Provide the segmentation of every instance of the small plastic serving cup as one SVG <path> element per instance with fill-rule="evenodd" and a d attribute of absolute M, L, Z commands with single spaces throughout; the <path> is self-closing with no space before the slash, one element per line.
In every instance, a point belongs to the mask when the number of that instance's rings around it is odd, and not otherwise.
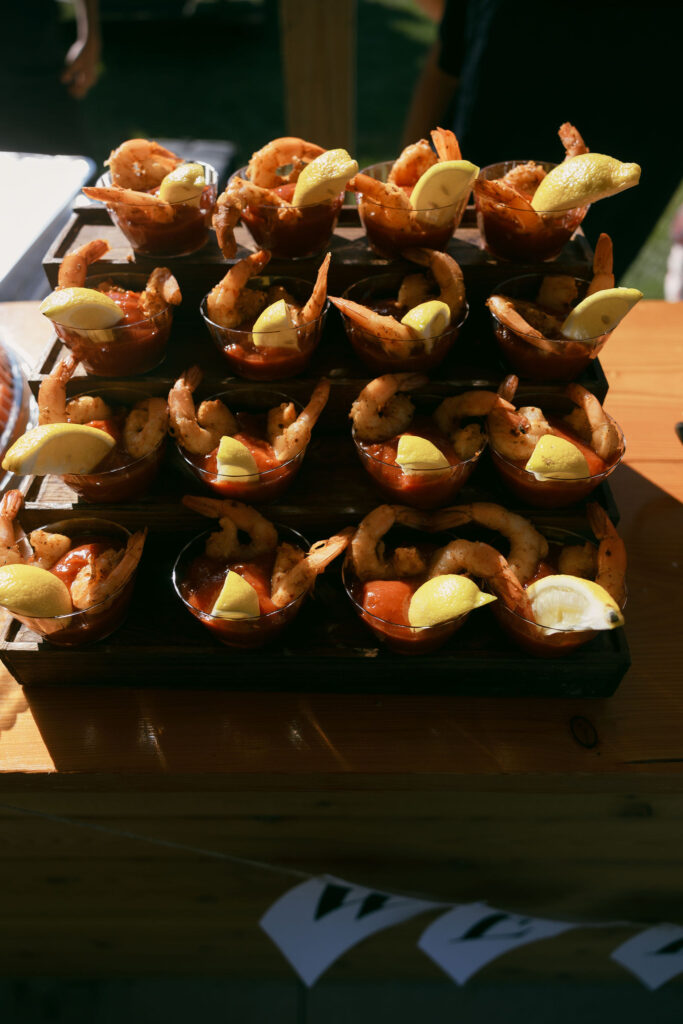
<path fill-rule="evenodd" d="M 59 338 L 81 362 L 90 375 L 110 377 L 129 377 L 147 372 L 159 365 L 164 358 L 173 319 L 172 307 L 168 306 L 157 313 L 135 322 L 105 329 L 91 330 L 67 327 L 53 321 L 55 330 Z M 141 273 L 115 273 L 89 277 L 84 287 L 95 288 L 102 282 L 110 281 L 115 285 L 126 290 L 140 292 L 144 290 L 149 276 Z"/>
<path fill-rule="evenodd" d="M 271 381 L 289 378 L 302 373 L 308 365 L 321 337 L 330 303 L 328 299 L 319 317 L 295 329 L 299 348 L 257 348 L 253 343 L 252 329 L 227 328 L 212 321 L 207 312 L 207 294 L 200 303 L 200 313 L 216 346 L 234 373 L 247 380 Z M 248 287 L 256 289 L 266 289 L 278 285 L 285 287 L 302 306 L 310 298 L 312 287 L 310 282 L 283 276 L 262 276 L 251 280 Z"/>
<path fill-rule="evenodd" d="M 128 579 L 108 597 L 89 608 L 54 617 L 34 617 L 11 613 L 13 617 L 56 647 L 73 647 L 96 642 L 109 636 L 119 627 L 126 614 L 134 588 L 136 569 Z M 110 538 L 121 547 L 125 546 L 131 534 L 127 529 L 109 520 L 93 517 L 79 517 L 49 523 L 40 528 L 46 532 L 63 534 L 75 540 L 74 547 L 89 542 L 88 538 Z M 24 539 L 25 553 L 29 555 L 28 542 Z"/>
<path fill-rule="evenodd" d="M 466 191 L 457 204 L 447 203 L 445 207 L 403 211 L 388 207 L 360 193 L 356 193 L 360 219 L 365 230 L 369 246 L 378 255 L 390 260 L 399 257 L 403 249 L 417 247 L 439 250 L 445 250 L 454 232 L 460 223 L 470 195 L 470 190 Z M 386 184 L 395 161 L 384 161 L 366 167 L 360 172 Z"/>
<path fill-rule="evenodd" d="M 302 207 L 275 205 L 261 202 L 257 207 L 245 206 L 241 213 L 241 220 L 249 232 L 257 248 L 270 251 L 273 257 L 297 260 L 309 258 L 324 252 L 328 248 L 344 202 L 345 193 L 341 191 L 335 199 Z M 246 166 L 236 171 L 229 180 L 238 177 L 248 180 Z M 293 196 L 294 186 L 280 186 L 285 191 Z"/>
<path fill-rule="evenodd" d="M 60 478 L 86 502 L 112 504 L 128 501 L 137 498 L 146 492 L 154 481 L 163 459 L 166 443 L 165 434 L 155 448 L 145 455 L 136 459 L 131 456 L 130 462 L 120 467 L 87 474 L 65 474 Z M 124 386 L 110 385 L 103 388 L 70 396 L 95 395 L 116 406 L 131 407 L 144 396 L 137 390 Z"/>
<path fill-rule="evenodd" d="M 552 658 L 561 657 L 586 644 L 604 631 L 556 629 L 541 626 L 512 610 L 500 598 L 490 605 L 493 614 L 504 631 L 517 646 L 531 655 L 538 657 Z M 540 531 L 552 542 L 564 544 L 585 544 L 586 537 L 561 528 L 542 526 Z"/>
<path fill-rule="evenodd" d="M 121 230 L 136 254 L 160 258 L 170 258 L 188 255 L 202 248 L 208 240 L 213 210 L 217 196 L 217 172 L 211 165 L 200 161 L 192 161 L 200 164 L 203 170 L 206 183 L 198 206 L 185 201 L 170 203 L 172 214 L 170 221 L 156 218 L 153 208 L 122 202 L 106 204 L 111 220 Z M 112 187 L 111 173 L 107 172 L 97 180 L 97 187 Z"/>
<path fill-rule="evenodd" d="M 382 343 L 382 335 L 367 330 L 352 321 L 347 315 L 340 311 L 347 336 L 355 352 L 367 367 L 376 374 L 406 372 L 429 372 L 443 362 L 458 338 L 469 313 L 469 306 L 465 304 L 464 310 L 456 323 L 451 323 L 442 334 L 431 340 L 430 344 L 418 341 L 414 342 L 415 352 L 406 356 L 392 353 L 390 340 L 386 349 Z M 358 280 L 343 293 L 344 298 L 362 305 L 389 299 L 396 300 L 401 283 L 408 271 L 394 271 Z"/>
<path fill-rule="evenodd" d="M 581 478 L 569 480 L 537 480 L 533 473 L 502 455 L 495 447 L 492 438 L 488 441 L 493 463 L 504 484 L 527 505 L 540 508 L 558 508 L 570 506 L 586 498 L 611 475 L 620 463 L 625 453 L 625 442 L 622 430 L 612 418 L 605 414 L 618 432 L 620 443 L 619 449 L 614 459 L 600 472 Z M 560 416 L 568 410 L 566 403 L 573 407 L 564 396 L 546 393 L 538 403 L 531 399 L 524 404 L 540 406 L 546 414 Z"/>
<path fill-rule="evenodd" d="M 563 338 L 546 339 L 540 348 L 532 336 L 512 329 L 500 321 L 490 309 L 494 333 L 500 352 L 506 361 L 520 376 L 539 381 L 569 382 L 575 380 L 592 360 L 596 358 L 611 335 L 611 331 L 586 340 L 575 340 Z M 546 274 L 521 275 L 501 282 L 495 293 L 534 302 Z M 580 278 L 573 278 L 577 288 L 576 305 L 586 296 L 590 282 Z"/>
<path fill-rule="evenodd" d="M 589 206 L 587 205 L 557 212 L 538 211 L 541 219 L 533 231 L 522 221 L 515 217 L 509 204 L 481 198 L 475 191 L 475 204 L 478 228 L 486 249 L 498 259 L 524 263 L 546 262 L 556 258 L 586 216 Z M 522 160 L 510 160 L 486 166 L 480 170 L 479 179 L 496 180 L 501 178 L 516 166 L 530 162 Z M 550 162 L 534 161 L 548 172 L 558 165 Z"/>
<path fill-rule="evenodd" d="M 297 615 L 306 597 L 306 591 L 282 608 L 253 618 L 232 620 L 212 615 L 193 605 L 184 595 L 181 588 L 191 562 L 198 557 L 203 556 L 206 542 L 212 531 L 207 530 L 189 541 L 179 553 L 172 570 L 172 582 L 176 593 L 189 612 L 225 646 L 241 649 L 259 648 L 274 640 Z M 280 542 L 287 542 L 308 551 L 309 544 L 305 537 L 296 531 L 276 523 Z"/>
<path fill-rule="evenodd" d="M 204 468 L 197 462 L 204 456 L 193 456 L 177 441 L 177 447 L 180 455 L 194 476 L 219 496 L 251 504 L 261 504 L 279 498 L 289 487 L 300 468 L 306 452 L 305 447 L 281 465 L 259 473 L 259 480 L 255 482 L 244 482 L 238 477 L 218 476 Z M 302 406 L 286 394 L 247 385 L 239 385 L 212 396 L 209 400 L 221 399 L 233 413 L 246 413 L 265 416 L 270 409 L 286 402 L 293 402 L 298 414 L 302 411 Z"/>

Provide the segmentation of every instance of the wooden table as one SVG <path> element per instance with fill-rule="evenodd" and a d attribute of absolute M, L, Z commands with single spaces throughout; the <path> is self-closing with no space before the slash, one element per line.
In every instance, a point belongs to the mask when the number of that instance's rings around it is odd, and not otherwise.
<path fill-rule="evenodd" d="M 297 694 L 295 677 L 289 693 L 269 695 L 202 691 L 197 680 L 185 691 L 46 687 L 26 693 L 6 674 L 0 675 L 0 859 L 16 882 L 4 899 L 6 922 L 0 946 L 8 973 L 68 973 L 77 956 L 80 973 L 238 972 L 290 976 L 291 971 L 257 927 L 258 916 L 295 881 L 283 875 L 206 856 L 186 846 L 314 873 L 328 872 L 359 883 L 457 901 L 483 899 L 509 910 L 578 920 L 683 921 L 680 856 L 683 833 L 683 732 L 681 599 L 683 450 L 673 428 L 683 416 L 683 304 L 642 302 L 615 333 L 601 359 L 611 385 L 606 407 L 623 427 L 628 442 L 625 463 L 611 478 L 629 556 L 627 631 L 634 664 L 614 697 L 606 701 L 492 700 Z M 632 932 L 617 928 L 573 932 L 527 951 L 520 949 L 485 970 L 490 976 L 553 971 L 561 953 L 565 975 L 578 978 L 620 974 L 607 953 Z M 428 974 L 436 971 L 413 948 L 424 918 L 370 939 L 331 970 L 335 977 Z M 8 341 L 37 356 L 44 330 L 33 304 L 0 304 L 0 330 Z"/>

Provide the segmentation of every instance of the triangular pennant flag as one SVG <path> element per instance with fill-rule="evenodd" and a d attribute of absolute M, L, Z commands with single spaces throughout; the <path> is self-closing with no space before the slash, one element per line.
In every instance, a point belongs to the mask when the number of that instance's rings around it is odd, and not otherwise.
<path fill-rule="evenodd" d="M 459 984 L 464 984 L 468 978 L 489 962 L 516 947 L 554 936 L 577 926 L 576 924 L 522 916 L 495 909 L 484 903 L 473 903 L 456 906 L 436 919 L 421 935 L 417 946 Z"/>
<path fill-rule="evenodd" d="M 611 958 L 626 968 L 639 978 L 649 989 L 655 990 L 676 975 L 683 973 L 683 927 L 675 924 L 662 923 L 641 932 L 628 940 L 611 953 Z"/>
<path fill-rule="evenodd" d="M 329 875 L 308 880 L 285 893 L 262 917 L 260 925 L 289 961 L 305 985 L 312 986 L 324 971 L 347 950 L 369 935 L 408 919 L 426 910 L 441 907 L 445 904 L 396 895 L 355 885 Z"/>

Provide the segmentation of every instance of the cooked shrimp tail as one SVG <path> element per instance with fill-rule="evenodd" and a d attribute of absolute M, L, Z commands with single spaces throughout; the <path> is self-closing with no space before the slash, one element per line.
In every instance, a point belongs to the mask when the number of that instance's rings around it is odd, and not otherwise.
<path fill-rule="evenodd" d="M 289 545 L 281 545 L 273 568 L 271 598 L 278 607 L 283 607 L 312 588 L 318 575 L 340 554 L 346 549 L 355 531 L 354 527 L 349 527 L 328 539 L 314 543 L 306 555 Z"/>
<path fill-rule="evenodd" d="M 609 593 L 620 607 L 624 606 L 626 599 L 625 577 L 627 560 L 626 551 L 624 543 L 603 507 L 597 503 L 588 503 L 587 514 L 590 526 L 599 542 L 597 557 L 597 572 L 594 580 Z"/>
<path fill-rule="evenodd" d="M 88 267 L 104 256 L 110 249 L 109 242 L 103 239 L 93 239 L 69 253 L 62 260 L 58 274 L 58 288 L 81 287 L 85 285 Z"/>
<path fill-rule="evenodd" d="M 297 415 L 294 403 L 283 403 L 269 411 L 267 419 L 267 434 L 274 453 L 281 463 L 286 462 L 308 446 L 311 437 L 312 429 L 319 418 L 328 400 L 330 389 L 330 382 L 324 378 L 316 384 L 307 406 Z"/>

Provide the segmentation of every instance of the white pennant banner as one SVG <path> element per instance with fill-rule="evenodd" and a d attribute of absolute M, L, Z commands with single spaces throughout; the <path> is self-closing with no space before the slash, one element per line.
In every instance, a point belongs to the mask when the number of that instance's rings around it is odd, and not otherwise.
<path fill-rule="evenodd" d="M 625 942 L 610 955 L 612 959 L 626 968 L 639 978 L 649 989 L 655 990 L 675 976 L 683 972 L 683 927 L 673 924 L 660 924 L 639 933 Z"/>
<path fill-rule="evenodd" d="M 355 885 L 329 875 L 308 880 L 285 893 L 262 917 L 260 926 L 278 947 L 307 986 L 312 986 L 325 970 L 347 950 L 369 935 L 404 921 L 426 910 L 441 907 L 447 904 L 394 895 Z"/>
<path fill-rule="evenodd" d="M 437 918 L 422 934 L 418 943 L 419 948 L 460 985 L 464 984 L 470 977 L 488 963 L 512 949 L 539 940 L 549 938 L 579 926 L 572 923 L 520 916 L 495 909 L 483 902 L 453 906 L 452 910 Z"/>

